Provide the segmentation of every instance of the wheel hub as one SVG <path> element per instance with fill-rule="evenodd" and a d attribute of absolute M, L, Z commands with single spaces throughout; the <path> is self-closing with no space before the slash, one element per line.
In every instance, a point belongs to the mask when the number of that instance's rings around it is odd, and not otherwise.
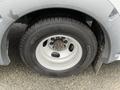
<path fill-rule="evenodd" d="M 66 49 L 67 43 L 69 41 L 65 40 L 65 37 L 53 37 L 55 38 L 51 38 L 50 45 L 50 47 L 54 50 L 58 51 L 62 51 L 62 50 Z"/>

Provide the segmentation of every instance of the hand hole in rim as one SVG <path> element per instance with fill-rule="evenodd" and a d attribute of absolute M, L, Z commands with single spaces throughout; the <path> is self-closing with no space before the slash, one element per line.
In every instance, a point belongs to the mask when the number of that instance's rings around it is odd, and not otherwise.
<path fill-rule="evenodd" d="M 74 49 L 74 45 L 72 44 L 70 44 L 69 49 L 69 50 L 71 53 Z"/>
<path fill-rule="evenodd" d="M 60 57 L 60 54 L 56 52 L 54 52 L 50 55 L 53 57 L 58 58 Z"/>
<path fill-rule="evenodd" d="M 48 40 L 47 40 L 43 42 L 43 47 L 47 47 L 46 46 L 48 42 Z"/>

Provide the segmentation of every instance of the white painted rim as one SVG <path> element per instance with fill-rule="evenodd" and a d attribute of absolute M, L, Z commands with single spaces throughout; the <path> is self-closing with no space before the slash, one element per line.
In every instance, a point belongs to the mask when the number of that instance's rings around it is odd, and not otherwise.
<path fill-rule="evenodd" d="M 65 35 L 55 35 L 48 37 L 41 41 L 38 45 L 35 52 L 36 58 L 39 63 L 44 67 L 50 70 L 54 70 L 58 71 L 70 69 L 71 68 L 78 64 L 82 57 L 83 53 L 82 47 L 81 46 L 79 42 L 73 38 L 69 36 Z M 55 38 L 57 37 L 63 37 L 68 41 L 65 48 L 64 48 L 59 51 L 60 50 L 54 50 L 52 47 L 51 49 L 50 41 L 51 43 L 51 38 Z M 53 58 L 52 53 L 55 52 L 59 53 L 60 56 L 58 57 L 54 57 Z M 71 52 L 69 49 L 71 43 L 74 47 L 73 51 Z M 45 47 L 44 48 L 43 44 L 47 39 L 47 43 Z"/>

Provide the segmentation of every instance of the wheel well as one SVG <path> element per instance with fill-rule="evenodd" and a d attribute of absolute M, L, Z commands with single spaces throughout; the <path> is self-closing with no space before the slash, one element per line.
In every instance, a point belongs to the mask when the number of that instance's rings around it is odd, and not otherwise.
<path fill-rule="evenodd" d="M 30 27 L 32 25 L 40 20 L 41 20 L 45 18 L 58 17 L 65 17 L 72 18 L 81 22 L 88 26 L 92 31 L 95 35 L 97 39 L 98 45 L 98 51 L 100 51 L 102 46 L 102 48 L 103 48 L 105 44 L 105 33 L 104 33 L 102 28 L 98 21 L 96 20 L 92 17 L 86 14 L 75 10 L 62 8 L 51 8 L 49 9 L 45 9 L 32 12 L 22 17 L 15 22 L 16 23 L 22 23 L 27 25 L 27 27 L 26 28 Z M 14 33 L 11 33 L 15 31 L 13 30 L 11 31 L 10 29 L 8 37 L 9 36 L 11 36 L 9 35 Z M 10 46 L 12 42 L 10 42 L 9 44 Z M 8 39 L 11 41 L 13 40 Z M 18 35 L 13 35 L 16 36 Z M 28 29 L 24 29 L 26 30 Z M 22 37 L 22 34 L 21 35 Z M 20 38 L 19 39 L 20 41 Z"/>

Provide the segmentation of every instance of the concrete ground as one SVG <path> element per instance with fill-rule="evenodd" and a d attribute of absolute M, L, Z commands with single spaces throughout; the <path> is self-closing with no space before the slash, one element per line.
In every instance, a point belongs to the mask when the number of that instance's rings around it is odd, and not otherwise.
<path fill-rule="evenodd" d="M 21 60 L 17 52 L 17 48 L 18 42 L 15 40 L 13 40 L 14 44 L 13 42 L 11 46 L 10 46 L 12 51 L 10 52 L 9 53 L 10 56 L 12 61 L 10 65 L 5 67 L 1 66 L 0 67 L 0 90 L 120 90 L 120 62 L 116 62 L 108 65 L 103 65 L 103 66 L 100 71 L 98 75 L 95 75 L 95 74 L 91 66 L 85 71 L 81 73 L 77 76 L 74 76 L 62 78 L 50 78 L 43 76 L 42 76 L 37 73 L 32 72 L 32 71 L 25 66 Z M 11 28 L 14 30 L 18 30 L 18 26 L 15 27 L 17 28 Z M 18 35 L 17 38 L 19 38 Z M 13 34 L 12 37 L 14 36 Z"/>

